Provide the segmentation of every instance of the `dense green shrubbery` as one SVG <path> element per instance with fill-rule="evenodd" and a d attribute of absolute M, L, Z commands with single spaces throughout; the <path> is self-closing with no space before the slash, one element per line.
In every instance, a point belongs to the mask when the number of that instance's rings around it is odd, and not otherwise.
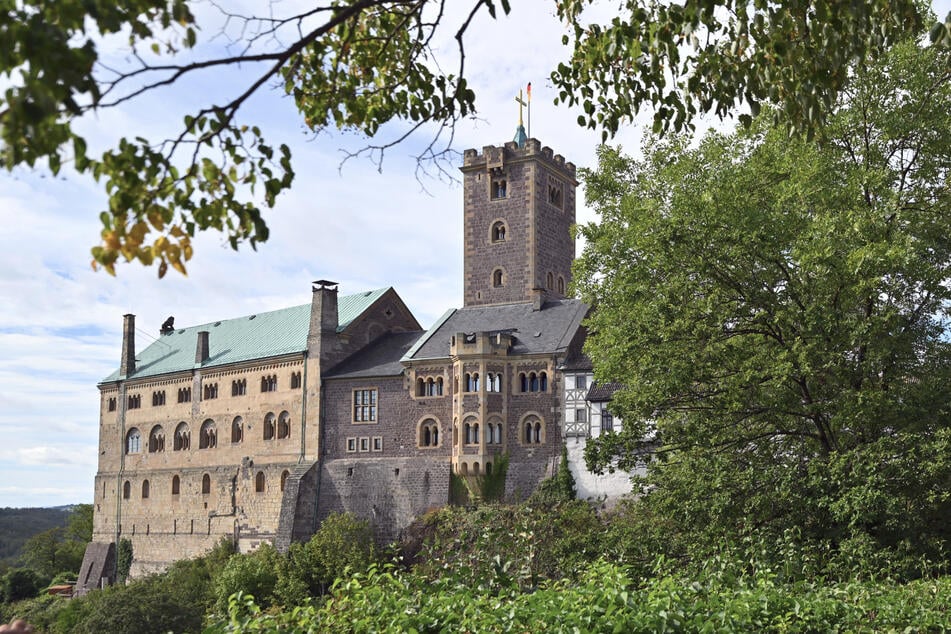
<path fill-rule="evenodd" d="M 480 593 L 450 577 L 435 581 L 391 568 L 375 568 L 338 585 L 329 601 L 319 608 L 311 607 L 264 616 L 248 596 L 236 596 L 232 602 L 228 618 L 213 625 L 208 632 L 349 632 L 372 631 L 403 632 L 471 631 L 484 632 L 730 632 L 899 631 L 909 626 L 915 631 L 945 631 L 951 628 L 951 578 L 895 584 L 863 582 L 820 585 L 804 582 L 784 585 L 769 571 L 735 578 L 730 570 L 711 569 L 697 578 L 664 572 L 662 566 L 655 576 L 635 584 L 621 566 L 598 561 L 587 567 L 577 579 L 549 582 L 529 593 L 513 589 L 497 594 Z"/>

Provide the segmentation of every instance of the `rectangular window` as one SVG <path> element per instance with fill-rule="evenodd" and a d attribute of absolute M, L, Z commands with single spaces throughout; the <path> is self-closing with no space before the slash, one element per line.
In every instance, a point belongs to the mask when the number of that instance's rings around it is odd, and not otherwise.
<path fill-rule="evenodd" d="M 383 440 L 382 436 L 372 437 L 372 451 L 377 452 L 383 452 Z"/>
<path fill-rule="evenodd" d="M 587 375 L 578 375 L 575 379 L 577 389 L 585 389 L 587 386 Z"/>
<path fill-rule="evenodd" d="M 353 453 L 357 451 L 357 439 L 354 437 L 350 437 L 346 439 L 346 451 L 349 453 Z"/>
<path fill-rule="evenodd" d="M 377 418 L 377 389 L 361 389 L 353 391 L 353 422 L 357 423 L 368 422 L 376 422 Z"/>
<path fill-rule="evenodd" d="M 362 437 L 359 439 L 360 445 L 360 451 L 365 452 L 369 451 L 370 443 L 370 437 Z"/>
<path fill-rule="evenodd" d="M 611 413 L 606 410 L 603 410 L 602 415 L 602 432 L 612 432 L 614 429 L 613 421 L 613 417 Z"/>
<path fill-rule="evenodd" d="M 575 410 L 575 422 L 582 423 L 587 423 L 587 410 L 583 408 L 579 408 Z"/>

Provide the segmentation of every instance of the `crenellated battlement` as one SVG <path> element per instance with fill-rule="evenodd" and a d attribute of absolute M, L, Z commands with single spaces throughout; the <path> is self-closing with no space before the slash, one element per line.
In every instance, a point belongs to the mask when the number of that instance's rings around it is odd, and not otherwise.
<path fill-rule="evenodd" d="M 519 162 L 534 159 L 541 159 L 564 172 L 574 180 L 576 176 L 576 166 L 559 154 L 555 154 L 549 146 L 542 146 L 540 140 L 533 138 L 529 138 L 521 149 L 514 141 L 507 142 L 501 146 L 484 146 L 481 152 L 474 148 L 465 150 L 463 154 L 464 164 L 460 169 L 464 172 L 481 168 L 489 170 L 503 167 L 505 163 Z"/>

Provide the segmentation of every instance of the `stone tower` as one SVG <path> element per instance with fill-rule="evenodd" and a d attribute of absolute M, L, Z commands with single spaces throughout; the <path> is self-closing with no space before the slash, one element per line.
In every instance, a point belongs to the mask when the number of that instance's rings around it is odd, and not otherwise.
<path fill-rule="evenodd" d="M 485 146 L 480 154 L 476 149 L 465 150 L 462 171 L 464 175 L 464 306 L 473 306 L 533 302 L 540 307 L 546 300 L 564 298 L 569 283 L 575 248 L 569 229 L 575 220 L 576 167 L 531 137 L 521 144 L 510 142 L 501 147 Z"/>

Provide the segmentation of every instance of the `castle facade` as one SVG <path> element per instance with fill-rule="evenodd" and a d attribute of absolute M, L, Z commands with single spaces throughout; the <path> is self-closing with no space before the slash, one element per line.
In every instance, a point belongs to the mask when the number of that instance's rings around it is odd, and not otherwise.
<path fill-rule="evenodd" d="M 504 491 L 509 498 L 526 497 L 557 465 L 566 442 L 584 491 L 596 495 L 624 490 L 626 476 L 609 486 L 583 472 L 578 457 L 592 431 L 587 391 L 593 375 L 581 349 L 587 305 L 567 296 L 574 256 L 575 166 L 532 138 L 464 152 L 464 306 L 448 311 L 425 331 L 392 287 L 342 295 L 333 281 L 314 281 L 310 304 L 183 328 L 165 327 L 160 338 L 140 351 L 135 347 L 135 316 L 125 315 L 120 367 L 100 383 L 99 459 L 94 498 L 94 534 L 80 573 L 79 587 L 93 588 L 113 576 L 116 543 L 124 537 L 133 543 L 133 576 L 160 570 L 175 560 L 202 554 L 225 536 L 244 553 L 268 541 L 281 549 L 312 534 L 329 513 L 347 511 L 370 521 L 381 541 L 394 539 L 416 516 L 449 502 L 451 473 L 474 480 L 507 462 Z"/>

